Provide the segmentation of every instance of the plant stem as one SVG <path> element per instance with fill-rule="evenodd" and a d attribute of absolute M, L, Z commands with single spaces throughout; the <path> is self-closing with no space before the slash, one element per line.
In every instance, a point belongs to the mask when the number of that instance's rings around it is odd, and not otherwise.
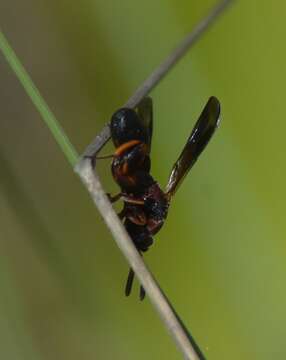
<path fill-rule="evenodd" d="M 48 127 L 57 143 L 61 148 L 68 161 L 73 168 L 77 162 L 79 157 L 75 149 L 71 143 L 54 115 L 41 95 L 39 91 L 34 83 L 12 49 L 2 31 L 0 29 L 0 49 L 2 52 L 8 63 L 22 85 Z"/>

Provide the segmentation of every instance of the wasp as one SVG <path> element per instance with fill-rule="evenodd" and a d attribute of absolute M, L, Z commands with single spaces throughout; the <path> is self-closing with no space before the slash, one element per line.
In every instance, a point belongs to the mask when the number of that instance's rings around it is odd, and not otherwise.
<path fill-rule="evenodd" d="M 112 157 L 111 171 L 114 179 L 121 189 L 121 193 L 109 198 L 113 202 L 122 199 L 124 203 L 123 209 L 118 215 L 124 222 L 124 226 L 140 254 L 148 250 L 153 242 L 153 237 L 161 228 L 167 216 L 170 202 L 182 181 L 208 143 L 219 123 L 220 109 L 220 104 L 216 97 L 210 97 L 194 127 L 179 157 L 173 166 L 165 189 L 163 190 L 150 174 L 151 164 L 150 156 L 153 127 L 153 107 L 151 97 L 145 97 L 135 109 L 121 108 L 113 114 L 110 124 L 111 138 L 116 149 Z M 130 268 L 125 289 L 126 297 L 131 293 L 134 276 L 134 272 Z M 143 300 L 145 296 L 144 288 L 140 286 L 140 299 Z"/>

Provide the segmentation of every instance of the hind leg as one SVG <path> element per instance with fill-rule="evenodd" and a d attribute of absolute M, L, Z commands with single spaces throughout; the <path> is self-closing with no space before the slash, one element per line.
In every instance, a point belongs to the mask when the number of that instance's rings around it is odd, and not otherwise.
<path fill-rule="evenodd" d="M 145 297 L 146 293 L 145 290 L 141 284 L 140 289 L 139 297 L 141 301 L 143 301 Z"/>
<path fill-rule="evenodd" d="M 133 281 L 134 279 L 134 275 L 135 275 L 133 270 L 134 269 L 130 268 L 125 288 L 125 295 L 128 296 L 130 295 L 132 288 Z"/>
<path fill-rule="evenodd" d="M 145 252 L 153 242 L 153 240 L 146 226 L 138 225 L 134 223 L 127 217 L 124 223 L 124 225 L 128 233 L 137 249 L 140 254 L 142 256 L 141 252 Z M 126 297 L 127 296 L 129 296 L 134 278 L 134 273 L 132 269 L 130 269 L 125 290 Z M 140 287 L 140 295 L 139 293 L 140 300 L 143 300 L 145 296 L 145 291 L 142 285 Z"/>

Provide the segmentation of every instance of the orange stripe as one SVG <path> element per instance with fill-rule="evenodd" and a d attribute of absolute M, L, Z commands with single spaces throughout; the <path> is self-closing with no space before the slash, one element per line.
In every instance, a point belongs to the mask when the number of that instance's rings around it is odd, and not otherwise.
<path fill-rule="evenodd" d="M 115 156 L 119 156 L 120 155 L 126 150 L 133 146 L 138 144 L 142 142 L 139 140 L 130 140 L 132 141 L 128 141 L 128 142 L 121 145 L 117 148 L 115 152 Z"/>

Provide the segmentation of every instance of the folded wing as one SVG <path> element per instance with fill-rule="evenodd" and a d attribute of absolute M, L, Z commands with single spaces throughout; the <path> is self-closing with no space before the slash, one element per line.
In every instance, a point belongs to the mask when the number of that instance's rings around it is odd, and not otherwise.
<path fill-rule="evenodd" d="M 199 156 L 206 146 L 214 133 L 219 123 L 220 109 L 220 102 L 214 97 L 210 97 L 192 131 L 190 136 L 178 159 L 175 163 L 172 169 L 166 189 L 166 193 L 170 198 L 175 193 L 183 179 L 194 164 Z"/>

